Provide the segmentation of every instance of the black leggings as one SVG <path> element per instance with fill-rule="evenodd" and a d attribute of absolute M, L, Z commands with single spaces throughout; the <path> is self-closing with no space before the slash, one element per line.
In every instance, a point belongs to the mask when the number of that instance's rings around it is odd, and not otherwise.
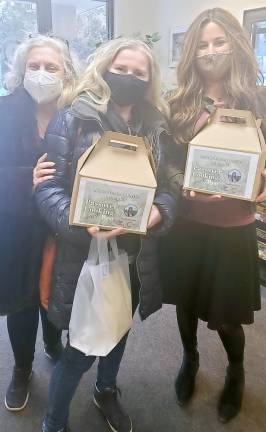
<path fill-rule="evenodd" d="M 242 364 L 244 360 L 245 336 L 244 331 L 241 325 L 224 325 L 218 329 L 218 333 L 226 351 L 227 352 L 228 360 L 231 365 L 235 365 Z"/>
<path fill-rule="evenodd" d="M 223 324 L 217 331 L 220 337 L 227 354 L 229 363 L 232 364 L 242 364 L 244 359 L 245 335 L 242 326 L 239 324 Z M 197 348 L 197 334 L 198 318 L 193 310 L 189 311 L 177 307 L 177 320 L 180 332 L 182 342 L 184 349 L 187 353 L 193 353 Z"/>
<path fill-rule="evenodd" d="M 43 334 L 43 340 L 45 345 L 52 346 L 60 342 L 62 332 L 56 329 L 54 325 L 48 320 L 46 311 L 41 307 L 36 306 L 36 307 L 27 308 L 17 313 L 7 316 L 7 324 L 8 332 L 15 360 L 16 367 L 30 369 L 34 358 L 35 348 L 39 319 L 39 311 L 40 309 Z"/>

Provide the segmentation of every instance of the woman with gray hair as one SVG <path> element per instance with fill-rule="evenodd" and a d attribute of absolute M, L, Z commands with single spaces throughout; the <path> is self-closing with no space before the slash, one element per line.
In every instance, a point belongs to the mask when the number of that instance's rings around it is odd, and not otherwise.
<path fill-rule="evenodd" d="M 29 382 L 31 378 L 39 316 L 39 282 L 46 228 L 39 217 L 32 198 L 33 184 L 32 180 L 33 168 L 38 160 L 43 169 L 53 169 L 52 164 L 46 161 L 46 156 L 43 149 L 43 140 L 48 123 L 58 107 L 72 90 L 76 79 L 76 74 L 67 44 L 59 39 L 42 35 L 37 35 L 28 39 L 17 47 L 9 73 L 6 78 L 6 87 L 11 94 L 0 98 L 0 149 L 0 220 L 1 232 L 0 255 L 0 315 L 7 315 L 7 327 L 15 359 L 15 365 L 11 382 L 6 393 L 5 403 L 7 410 L 18 411 L 26 406 L 29 394 Z M 61 333 L 48 321 L 45 309 L 41 309 L 45 355 L 56 361 L 62 350 Z"/>

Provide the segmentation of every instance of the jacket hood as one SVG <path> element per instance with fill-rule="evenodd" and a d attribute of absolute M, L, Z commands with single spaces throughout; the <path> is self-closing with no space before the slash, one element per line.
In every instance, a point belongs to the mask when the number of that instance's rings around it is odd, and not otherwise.
<path fill-rule="evenodd" d="M 95 119 L 101 122 L 101 116 L 104 115 L 102 112 L 98 111 L 92 106 L 92 101 L 88 94 L 83 93 L 74 100 L 71 107 L 71 112 L 73 116 L 83 120 Z M 166 119 L 160 111 L 152 106 L 147 100 L 142 105 L 138 105 L 137 108 L 139 110 L 140 114 L 143 119 L 145 124 L 147 125 L 147 129 L 153 129 L 162 128 L 169 132 L 169 128 L 168 123 Z"/>
<path fill-rule="evenodd" d="M 83 93 L 74 100 L 71 106 L 71 112 L 73 116 L 78 118 L 82 120 L 96 119 L 100 122 L 100 112 L 95 109 L 92 105 L 93 101 L 91 99 L 87 94 Z"/>

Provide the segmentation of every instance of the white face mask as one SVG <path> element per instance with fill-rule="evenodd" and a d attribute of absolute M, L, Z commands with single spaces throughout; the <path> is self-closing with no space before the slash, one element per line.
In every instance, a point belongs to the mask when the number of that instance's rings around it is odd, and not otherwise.
<path fill-rule="evenodd" d="M 59 77 L 44 70 L 39 70 L 35 71 L 26 71 L 24 79 L 24 87 L 36 103 L 40 104 L 52 102 L 60 96 L 63 90 L 63 81 Z"/>

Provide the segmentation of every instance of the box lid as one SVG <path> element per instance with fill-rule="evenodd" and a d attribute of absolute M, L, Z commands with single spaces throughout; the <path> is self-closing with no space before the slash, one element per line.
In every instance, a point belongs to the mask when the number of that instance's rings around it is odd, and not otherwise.
<path fill-rule="evenodd" d="M 191 140 L 191 144 L 196 145 L 240 151 L 255 153 L 261 153 L 264 149 L 265 144 L 260 130 L 253 115 L 250 111 L 218 108 L 210 118 L 208 124 Z"/>
<path fill-rule="evenodd" d="M 99 179 L 121 183 L 131 184 L 156 188 L 157 184 L 149 160 L 144 138 L 113 132 L 106 132 L 79 160 L 78 168 L 80 176 Z"/>

